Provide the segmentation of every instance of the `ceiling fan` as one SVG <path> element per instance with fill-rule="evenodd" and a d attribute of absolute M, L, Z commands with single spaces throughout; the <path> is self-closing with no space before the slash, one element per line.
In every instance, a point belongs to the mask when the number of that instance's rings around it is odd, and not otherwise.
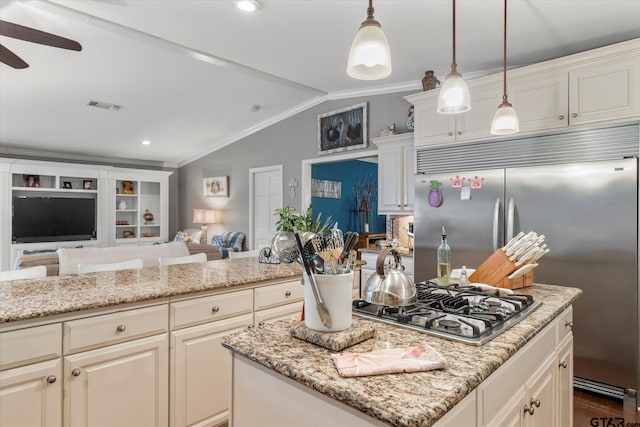
<path fill-rule="evenodd" d="M 0 35 L 35 43 L 60 48 L 77 51 L 81 51 L 82 47 L 78 42 L 49 33 L 1 20 L 0 21 Z M 23 69 L 29 67 L 27 63 L 17 55 L 0 43 L 0 62 L 16 69 Z"/>

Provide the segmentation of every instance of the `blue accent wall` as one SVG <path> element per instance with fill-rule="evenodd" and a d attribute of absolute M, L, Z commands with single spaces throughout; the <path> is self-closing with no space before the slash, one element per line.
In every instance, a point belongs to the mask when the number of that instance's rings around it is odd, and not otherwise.
<path fill-rule="evenodd" d="M 358 220 L 355 201 L 352 193 L 353 181 L 359 177 L 372 177 L 377 183 L 377 163 L 355 160 L 312 165 L 312 179 L 328 180 L 341 182 L 341 199 L 317 197 L 312 197 L 312 205 L 314 217 L 321 211 L 323 221 L 330 214 L 333 221 L 338 221 L 338 227 L 344 231 L 363 231 L 362 226 Z M 377 201 L 373 206 L 373 222 L 368 230 L 373 233 L 385 233 L 385 215 L 377 216 Z"/>

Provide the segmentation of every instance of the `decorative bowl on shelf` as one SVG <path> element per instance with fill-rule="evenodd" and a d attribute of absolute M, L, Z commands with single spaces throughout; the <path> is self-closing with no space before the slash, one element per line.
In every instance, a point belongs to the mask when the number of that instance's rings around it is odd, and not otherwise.
<path fill-rule="evenodd" d="M 143 236 L 146 237 L 154 237 L 154 233 L 144 233 Z"/>

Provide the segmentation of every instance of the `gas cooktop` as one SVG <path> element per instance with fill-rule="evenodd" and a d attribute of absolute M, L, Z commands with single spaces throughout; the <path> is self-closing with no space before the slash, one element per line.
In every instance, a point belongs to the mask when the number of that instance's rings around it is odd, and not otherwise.
<path fill-rule="evenodd" d="M 441 286 L 428 282 L 416 283 L 417 295 L 417 302 L 409 306 L 395 307 L 372 304 L 362 300 L 354 300 L 353 305 L 353 314 L 364 317 L 450 339 L 473 345 L 481 345 L 491 340 L 523 319 L 543 303 L 535 300 L 529 295 L 517 294 L 505 295 L 497 292 L 488 293 L 477 287 L 453 285 Z"/>

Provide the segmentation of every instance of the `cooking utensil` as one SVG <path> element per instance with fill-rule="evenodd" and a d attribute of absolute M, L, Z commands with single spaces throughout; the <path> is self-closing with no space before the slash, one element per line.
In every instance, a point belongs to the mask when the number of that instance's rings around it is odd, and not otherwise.
<path fill-rule="evenodd" d="M 526 264 L 526 265 L 520 268 L 508 276 L 509 279 L 514 279 L 522 276 L 534 268 L 538 266 L 538 264 Z"/>
<path fill-rule="evenodd" d="M 316 309 L 323 325 L 328 328 L 331 328 L 332 324 L 331 316 L 322 298 L 314 275 L 311 268 L 310 261 L 306 255 L 305 257 L 304 249 L 298 232 L 295 227 L 295 223 L 291 221 L 295 231 L 294 234 L 296 242 L 304 268 L 308 276 L 314 298 L 316 302 Z"/>

